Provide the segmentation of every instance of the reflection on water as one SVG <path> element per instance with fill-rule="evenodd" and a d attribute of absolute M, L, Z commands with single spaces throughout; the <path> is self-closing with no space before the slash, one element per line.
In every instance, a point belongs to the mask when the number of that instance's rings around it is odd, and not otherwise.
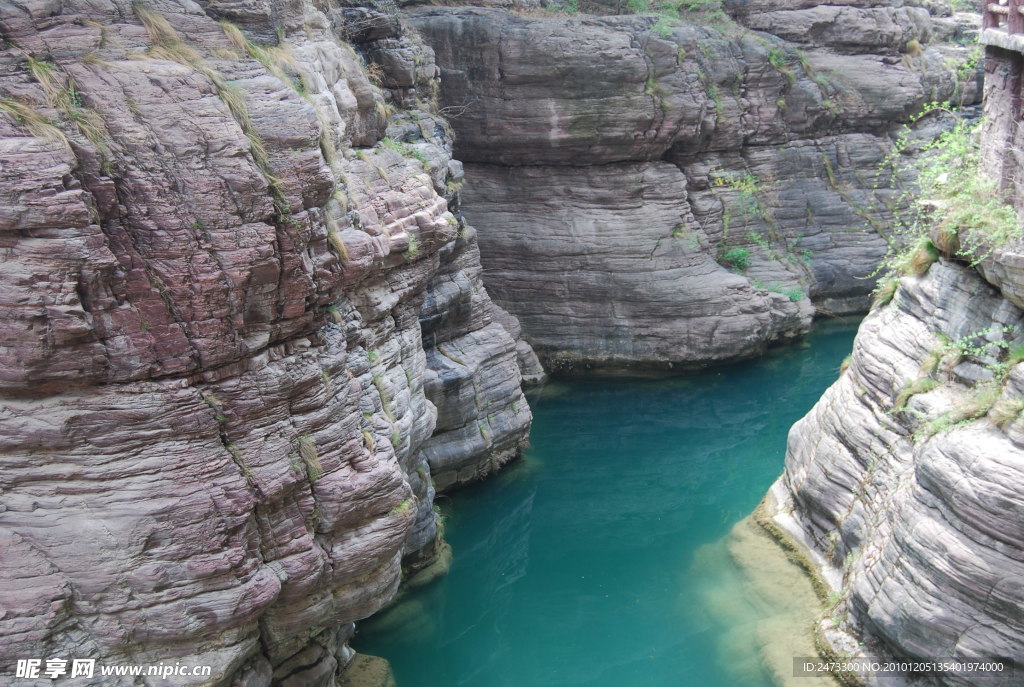
<path fill-rule="evenodd" d="M 365 623 L 355 648 L 391 659 L 400 687 L 699 686 L 768 687 L 773 664 L 787 675 L 794 655 L 814 654 L 796 643 L 803 618 L 785 619 L 772 610 L 772 594 L 740 574 L 742 567 L 762 571 L 774 565 L 752 532 L 733 526 L 751 511 L 782 467 L 787 431 L 836 377 L 839 363 L 849 350 L 855 324 L 832 321 L 820 326 L 803 349 L 777 352 L 761 360 L 724 371 L 663 380 L 585 380 L 552 384 L 533 403 L 536 419 L 528 457 L 496 478 L 442 501 L 455 559 L 449 576 L 413 594 L 378 620 Z M 782 605 L 809 605 L 797 597 Z"/>

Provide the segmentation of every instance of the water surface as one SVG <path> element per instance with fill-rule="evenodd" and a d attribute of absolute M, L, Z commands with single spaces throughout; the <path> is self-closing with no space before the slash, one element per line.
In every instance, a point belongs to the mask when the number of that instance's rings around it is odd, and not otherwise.
<path fill-rule="evenodd" d="M 756 635 L 787 633 L 760 619 L 742 570 L 760 566 L 741 560 L 729 548 L 752 548 L 729 531 L 754 509 L 782 468 L 788 429 L 836 378 L 841 360 L 849 352 L 857 322 L 836 320 L 820 323 L 805 343 L 726 370 L 658 380 L 598 379 L 551 383 L 531 401 L 535 415 L 531 446 L 524 459 L 493 479 L 440 500 L 455 557 L 450 574 L 366 624 L 354 644 L 357 650 L 386 657 L 393 665 L 399 687 L 765 687 L 774 684 L 759 660 L 764 647 L 752 644 Z"/>

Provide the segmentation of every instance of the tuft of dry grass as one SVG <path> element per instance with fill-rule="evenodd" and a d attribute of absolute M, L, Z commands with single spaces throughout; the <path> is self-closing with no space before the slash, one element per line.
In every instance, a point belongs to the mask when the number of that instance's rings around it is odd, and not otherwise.
<path fill-rule="evenodd" d="M 308 435 L 302 435 L 298 440 L 299 453 L 303 461 L 306 466 L 307 476 L 310 482 L 316 481 L 322 474 L 322 468 L 320 463 L 318 450 L 312 438 Z"/>
<path fill-rule="evenodd" d="M 915 435 L 915 439 L 920 440 L 971 422 L 979 419 L 989 413 L 994 407 L 1002 394 L 1002 387 L 997 383 L 985 383 L 974 388 L 971 396 L 962 403 L 935 419 L 929 422 Z"/>
<path fill-rule="evenodd" d="M 219 24 L 229 41 L 235 49 L 243 53 L 248 52 L 248 47 L 249 43 L 238 26 L 228 21 L 221 21 Z"/>
<path fill-rule="evenodd" d="M 1024 400 L 1016 399 L 1001 399 L 992 406 L 989 416 L 994 425 L 1002 429 L 1018 419 L 1024 411 Z"/>
<path fill-rule="evenodd" d="M 150 57 L 156 59 L 161 59 L 174 62 L 188 66 L 195 66 L 201 59 L 200 55 L 192 48 L 184 43 L 180 42 L 164 45 L 158 44 L 151 47 L 147 52 Z"/>
<path fill-rule="evenodd" d="M 327 228 L 329 242 L 334 248 L 339 255 L 343 262 L 348 262 L 350 258 L 347 248 L 341 235 L 341 232 L 337 222 L 328 209 L 325 219 L 325 224 Z"/>
<path fill-rule="evenodd" d="M 329 234 L 329 239 L 332 245 L 338 253 L 342 261 L 346 264 L 350 259 L 348 251 L 343 239 L 340 234 L 341 233 L 333 232 Z"/>
<path fill-rule="evenodd" d="M 384 100 L 377 100 L 374 105 L 374 109 L 377 116 L 386 121 L 390 119 L 395 114 L 396 110 L 395 106 L 389 102 L 385 102 Z"/>
<path fill-rule="evenodd" d="M 38 82 L 47 96 L 51 104 L 62 108 L 68 98 L 67 86 L 63 77 L 58 74 L 53 63 L 29 56 L 27 60 L 29 71 L 33 79 Z"/>
<path fill-rule="evenodd" d="M 921 364 L 919 371 L 922 377 L 929 377 L 934 375 L 938 370 L 942 361 L 943 355 L 943 349 L 931 350 L 928 355 Z"/>
<path fill-rule="evenodd" d="M 9 97 L 0 98 L 0 111 L 16 124 L 24 127 L 34 136 L 68 146 L 69 142 L 66 135 L 48 119 L 38 112 L 27 105 Z"/>
<path fill-rule="evenodd" d="M 850 366 L 852 361 L 852 354 L 845 357 L 842 361 L 839 370 L 839 375 L 841 376 L 846 373 Z"/>
<path fill-rule="evenodd" d="M 167 19 L 153 8 L 142 2 L 132 2 L 132 8 L 149 35 L 151 40 L 155 45 L 164 46 L 177 42 L 181 42 L 179 35 Z"/>
<path fill-rule="evenodd" d="M 958 233 L 954 230 L 947 228 L 939 228 L 934 233 L 932 237 L 933 244 L 946 257 L 951 258 L 959 255 L 961 249 L 961 245 Z"/>
<path fill-rule="evenodd" d="M 375 62 L 370 62 L 366 67 L 365 71 L 368 79 L 376 86 L 381 87 L 383 84 L 385 73 L 381 65 Z"/>
<path fill-rule="evenodd" d="M 899 287 L 899 280 L 896 276 L 883 279 L 879 282 L 874 291 L 874 298 L 873 307 L 881 307 L 887 305 L 892 301 Z"/>
<path fill-rule="evenodd" d="M 332 172 L 337 169 L 340 162 L 334 140 L 331 134 L 331 123 L 322 113 L 319 107 L 314 106 L 315 111 L 321 130 L 319 140 L 321 152 Z"/>
<path fill-rule="evenodd" d="M 362 435 L 364 445 L 370 453 L 374 453 L 376 448 L 374 436 L 368 431 L 363 430 Z"/>
<path fill-rule="evenodd" d="M 280 179 L 272 174 L 269 156 L 265 143 L 253 126 L 242 90 L 227 80 L 221 73 L 207 65 L 197 51 L 185 44 L 168 20 L 144 3 L 136 2 L 132 6 L 154 44 L 148 51 L 149 57 L 174 61 L 191 67 L 208 78 L 249 142 L 252 157 L 265 176 L 275 198 L 281 199 Z M 240 50 L 250 52 L 254 45 L 247 41 L 239 29 L 229 22 L 221 22 L 222 29 L 232 44 Z"/>
<path fill-rule="evenodd" d="M 83 105 L 81 96 L 73 80 L 61 74 L 53 63 L 29 56 L 27 60 L 29 71 L 35 81 L 40 84 L 48 99 L 50 105 L 63 111 L 64 115 L 72 122 L 83 136 L 93 144 L 104 161 L 110 160 L 112 154 L 104 122 L 98 112 Z M 38 129 L 45 132 L 45 127 Z"/>
<path fill-rule="evenodd" d="M 68 108 L 65 113 L 78 129 L 95 147 L 99 152 L 102 158 L 108 159 L 113 155 L 108 143 L 105 125 L 101 116 L 94 110 L 82 107 Z"/>
<path fill-rule="evenodd" d="M 261 63 L 267 71 L 294 90 L 302 97 L 306 97 L 307 92 L 305 75 L 303 70 L 292 51 L 291 46 L 282 40 L 278 46 L 262 46 L 248 40 L 238 26 L 228 21 L 221 21 L 219 25 L 233 47 Z"/>
<path fill-rule="evenodd" d="M 905 272 L 920 277 L 927 273 L 928 269 L 939 259 L 940 255 L 939 249 L 935 245 L 930 239 L 926 238 L 921 240 L 906 261 Z"/>
<path fill-rule="evenodd" d="M 336 201 L 337 201 L 343 213 L 348 213 L 350 206 L 350 200 L 346 191 L 339 187 L 336 188 L 332 197 Z M 346 176 L 342 174 L 341 182 L 348 186 L 348 180 Z"/>
<path fill-rule="evenodd" d="M 939 382 L 931 378 L 921 378 L 905 386 L 899 393 L 895 399 L 893 408 L 891 412 L 895 413 L 904 412 L 909 401 L 914 395 L 927 392 L 932 390 L 939 386 Z"/>

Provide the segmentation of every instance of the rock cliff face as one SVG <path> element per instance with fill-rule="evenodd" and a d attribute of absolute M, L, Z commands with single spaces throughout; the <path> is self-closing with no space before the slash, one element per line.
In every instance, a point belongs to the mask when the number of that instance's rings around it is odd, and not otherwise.
<path fill-rule="evenodd" d="M 1024 664 L 1024 502 L 1018 486 L 1024 481 L 1024 271 L 1024 248 L 1018 239 L 994 247 L 973 267 L 949 253 L 920 277 L 903 277 L 891 303 L 877 307 L 861 325 L 848 369 L 790 434 L 785 472 L 766 498 L 765 514 L 784 536 L 798 543 L 833 591 L 833 605 L 817 630 L 823 647 L 838 654 L 859 655 L 1001 659 L 1017 672 L 997 678 L 958 673 L 929 677 L 923 685 L 1019 684 Z M 986 125 L 982 141 L 987 166 L 1015 199 L 1021 164 L 1006 140 L 1020 82 L 996 77 L 986 82 Z M 986 72 L 992 76 L 1019 70 L 1020 56 L 989 48 Z M 906 676 L 895 676 L 876 684 L 906 685 Z M 950 246 L 950 240 L 934 235 L 938 245 Z"/>
<path fill-rule="evenodd" d="M 1001 292 L 1002 279 L 987 282 L 973 268 L 943 260 L 921 278 L 906 277 L 891 304 L 876 309 L 860 327 L 850 366 L 811 412 L 791 430 L 785 473 L 769 494 L 768 508 L 778 525 L 805 545 L 835 592 L 835 604 L 819 629 L 827 646 L 842 654 L 922 657 L 1003 658 L 1024 667 L 1024 615 L 1024 557 L 1024 502 L 1017 487 L 1024 478 L 1024 426 L 1020 418 L 1024 388 L 1024 368 L 1006 360 L 1006 346 L 1024 343 L 1024 312 Z M 928 684 L 959 685 L 974 684 L 968 675 L 951 675 Z"/>
<path fill-rule="evenodd" d="M 532 418 L 521 392 L 517 359 L 530 364 L 530 349 L 507 334 L 516 322 L 491 304 L 481 282 L 474 231 L 457 212 L 461 165 L 451 160 L 451 135 L 431 101 L 437 73 L 432 54 L 392 13 L 331 3 L 70 2 L 6 4 L 0 10 L 3 74 L 0 78 L 0 198 L 4 261 L 0 276 L 0 451 L 4 456 L 0 482 L 0 673 L 12 675 L 16 658 L 91 657 L 108 664 L 173 662 L 212 666 L 213 676 L 177 684 L 326 685 L 349 659 L 352 624 L 391 599 L 403 573 L 429 563 L 438 545 L 430 471 L 444 487 L 477 478 L 517 454 Z M 122 684 L 98 673 L 91 684 Z"/>
<path fill-rule="evenodd" d="M 808 295 L 822 312 L 865 310 L 873 281 L 867 278 L 886 248 L 876 229 L 888 220 L 895 193 L 878 185 L 874 172 L 893 146 L 888 132 L 928 101 L 956 97 L 972 103 L 979 93 L 973 76 L 962 83 L 944 59 L 964 52 L 956 48 L 921 48 L 933 31 L 929 11 L 896 3 L 844 3 L 840 6 L 773 2 L 728 4 L 711 26 L 656 21 L 655 17 L 526 15 L 498 9 L 429 7 L 411 9 L 409 17 L 435 51 L 442 72 L 441 97 L 457 134 L 457 154 L 466 164 L 465 211 L 478 226 L 487 282 L 501 305 L 520 318 L 525 337 L 552 366 L 656 367 L 698 365 L 746 357 L 807 331 L 813 311 Z"/>
<path fill-rule="evenodd" d="M 408 11 L 424 42 L 395 11 L 348 2 L 40 0 L 0 5 L 0 227 L 4 259 L 0 275 L 0 542 L 0 672 L 25 657 L 93 657 L 108 665 L 168 662 L 212 666 L 213 678 L 182 678 L 178 684 L 329 686 L 349 659 L 352 625 L 392 599 L 401 577 L 427 566 L 441 547 L 432 510 L 433 491 L 479 478 L 518 454 L 532 420 L 519 381 L 544 375 L 521 330 L 554 363 L 623 366 L 696 365 L 745 357 L 807 330 L 813 307 L 843 311 L 863 306 L 870 283 L 857 280 L 883 250 L 863 173 L 890 150 L 884 130 L 926 101 L 963 89 L 933 50 L 898 55 L 903 41 L 928 39 L 923 12 L 889 4 L 860 8 L 883 32 L 876 43 L 828 27 L 852 7 L 824 17 L 805 51 L 730 22 L 718 29 L 682 24 L 666 30 L 649 17 L 530 17 L 497 10 L 428 7 Z M 462 164 L 452 159 L 453 133 L 441 114 L 453 116 L 470 179 L 466 197 L 481 238 L 461 213 Z M 731 9 L 740 21 L 787 36 L 794 17 Z M 481 250 L 500 305 L 492 303 L 482 283 Z M 99 674 L 90 685 L 121 684 Z"/>

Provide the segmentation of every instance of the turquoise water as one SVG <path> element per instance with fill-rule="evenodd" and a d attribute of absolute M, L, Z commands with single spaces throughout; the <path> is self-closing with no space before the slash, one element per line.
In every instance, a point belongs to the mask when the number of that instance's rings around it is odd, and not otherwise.
<path fill-rule="evenodd" d="M 400 687 L 768 687 L 767 675 L 747 672 L 740 683 L 730 663 L 750 663 L 751 650 L 723 643 L 729 630 L 706 604 L 709 584 L 728 584 L 737 577 L 726 555 L 709 555 L 735 524 L 754 509 L 782 468 L 788 429 L 836 378 L 841 360 L 850 350 L 856 322 L 839 320 L 820 323 L 805 343 L 726 370 L 658 380 L 600 379 L 550 383 L 531 403 L 535 414 L 531 447 L 523 460 L 492 479 L 440 500 L 455 561 L 448 576 L 412 595 L 375 621 L 364 623 L 354 648 L 390 659 Z M 734 594 L 717 590 L 719 600 Z"/>

